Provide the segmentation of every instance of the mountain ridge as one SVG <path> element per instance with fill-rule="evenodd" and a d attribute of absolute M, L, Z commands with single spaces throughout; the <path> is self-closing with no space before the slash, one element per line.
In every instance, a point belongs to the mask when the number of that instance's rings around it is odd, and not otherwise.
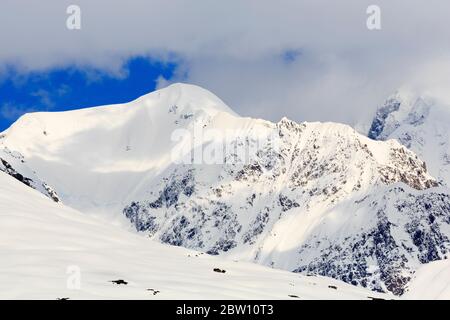
<path fill-rule="evenodd" d="M 396 140 L 374 141 L 343 124 L 311 122 L 297 123 L 286 118 L 276 123 L 263 120 L 239 117 L 218 98 L 204 89 L 192 85 L 177 84 L 137 99 L 126 105 L 86 109 L 64 113 L 26 116 L 3 134 L 0 144 L 21 155 L 25 164 L 31 168 L 56 191 L 62 202 L 81 211 L 147 234 L 157 241 L 291 271 L 327 276 L 374 290 L 403 294 L 417 267 L 424 263 L 445 258 L 450 248 L 449 198 L 447 189 L 437 188 L 438 182 L 428 173 L 424 162 Z"/>

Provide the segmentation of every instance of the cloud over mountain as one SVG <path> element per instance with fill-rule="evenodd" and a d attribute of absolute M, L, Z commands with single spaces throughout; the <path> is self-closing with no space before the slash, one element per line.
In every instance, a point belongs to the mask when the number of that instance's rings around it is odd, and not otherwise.
<path fill-rule="evenodd" d="M 71 1 L 43 1 L 32 3 L 24 1 L 7 1 L 2 3 L 0 39 L 5 44 L 0 54 L 0 66 L 12 65 L 23 72 L 68 65 L 97 68 L 113 74 L 123 75 L 122 65 L 129 57 L 143 55 L 165 61 L 169 60 L 178 62 L 178 72 L 173 81 L 181 80 L 201 85 L 215 92 L 236 108 L 240 114 L 277 120 L 285 115 L 297 120 L 334 120 L 352 124 L 367 113 L 374 112 L 377 102 L 381 102 L 392 90 L 413 78 L 421 79 L 424 74 L 445 74 L 450 69 L 444 59 L 450 50 L 450 44 L 444 40 L 450 38 L 447 21 L 450 4 L 436 0 L 428 1 L 426 5 L 421 1 L 376 1 L 381 8 L 382 30 L 370 32 L 366 27 L 366 8 L 373 2 L 352 0 L 343 2 L 319 1 L 230 1 L 222 2 L 177 0 L 168 2 L 162 0 L 140 1 L 91 1 L 81 0 L 76 3 L 82 8 L 82 30 L 70 32 L 66 27 L 66 9 Z"/>

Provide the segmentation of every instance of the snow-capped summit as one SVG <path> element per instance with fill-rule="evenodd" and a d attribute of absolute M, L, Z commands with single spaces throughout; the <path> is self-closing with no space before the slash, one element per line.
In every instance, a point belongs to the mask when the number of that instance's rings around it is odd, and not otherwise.
<path fill-rule="evenodd" d="M 197 86 L 179 83 L 143 96 L 129 103 L 123 104 L 96 107 L 60 112 L 36 112 L 23 115 L 8 129 L 2 135 L 2 141 L 4 145 L 12 144 L 19 145 L 23 154 L 31 153 L 36 148 L 36 144 L 49 146 L 51 142 L 53 150 L 66 143 L 65 139 L 78 135 L 89 136 L 89 138 L 98 138 L 97 143 L 103 144 L 107 138 L 110 144 L 117 143 L 115 133 L 119 131 L 124 138 L 132 139 L 133 134 L 143 135 L 149 139 L 157 133 L 161 135 L 168 131 L 172 130 L 178 126 L 187 125 L 193 120 L 204 119 L 214 117 L 219 113 L 236 114 L 225 105 L 220 99 L 208 91 Z M 91 144 L 98 148 L 99 144 L 91 143 L 83 146 L 89 148 Z"/>
<path fill-rule="evenodd" d="M 149 181 L 160 171 L 171 164 L 171 152 L 179 142 L 171 136 L 180 129 L 191 130 L 195 127 L 203 127 L 212 121 L 230 121 L 237 115 L 217 97 L 208 91 L 197 86 L 185 84 L 174 84 L 168 87 L 143 96 L 129 103 L 61 112 L 40 112 L 26 114 L 1 135 L 0 145 L 5 149 L 9 148 L 22 157 L 33 170 L 44 175 L 48 184 L 55 187 L 63 197 L 65 203 L 84 211 L 97 211 L 103 207 L 111 208 L 118 203 L 122 206 L 126 198 L 134 193 L 135 189 Z"/>
<path fill-rule="evenodd" d="M 0 147 L 21 156 L 20 161 L 11 159 L 11 167 L 26 166 L 55 191 L 63 203 L 86 213 L 102 216 L 106 224 L 115 221 L 144 233 L 161 242 L 194 249 L 214 255 L 222 255 L 291 271 L 327 276 L 372 289 L 402 294 L 416 268 L 424 263 L 445 258 L 450 248 L 449 218 L 450 200 L 447 189 L 441 187 L 418 156 L 395 140 L 375 141 L 358 133 L 349 126 L 333 123 L 297 123 L 285 118 L 277 123 L 238 116 L 213 94 L 196 86 L 176 84 L 125 104 L 54 113 L 37 113 L 25 115 L 3 134 Z M 415 123 L 420 123 L 420 116 L 411 116 Z"/>

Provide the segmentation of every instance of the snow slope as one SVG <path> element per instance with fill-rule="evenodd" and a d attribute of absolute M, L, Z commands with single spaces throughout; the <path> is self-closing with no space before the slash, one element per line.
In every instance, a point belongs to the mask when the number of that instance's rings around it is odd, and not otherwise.
<path fill-rule="evenodd" d="M 333 123 L 296 123 L 285 118 L 277 123 L 237 116 L 218 97 L 196 86 L 177 84 L 142 97 L 128 104 L 93 108 L 59 113 L 36 113 L 25 115 L 3 134 L 0 144 L 22 157 L 25 165 L 55 190 L 64 204 L 101 219 L 105 224 L 116 223 L 128 229 L 134 228 L 161 242 L 243 261 L 250 261 L 285 270 L 330 277 L 374 290 L 402 294 L 416 269 L 425 263 L 446 258 L 450 248 L 450 198 L 448 189 L 438 186 L 437 181 L 429 174 L 423 161 L 395 140 L 375 141 L 359 134 L 349 126 Z M 12 159 L 12 166 L 21 165 Z"/>
<path fill-rule="evenodd" d="M 409 285 L 408 291 L 404 296 L 405 299 L 436 300 L 438 299 L 443 300 L 450 300 L 450 260 L 443 260 L 441 261 L 436 261 L 425 265 L 418 269 L 414 278 Z"/>
<path fill-rule="evenodd" d="M 390 296 L 373 293 L 335 280 L 318 277 L 308 277 L 263 267 L 253 264 L 220 259 L 189 250 L 160 244 L 149 239 L 110 225 L 53 201 L 0 171 L 0 299 L 55 299 L 59 298 L 82 299 L 271 299 L 294 299 L 294 295 L 302 299 L 368 299 L 368 297 L 391 298 Z M 81 289 L 70 289 L 67 285 L 75 267 L 81 271 Z M 129 283 L 120 285 L 110 282 L 119 278 Z M 213 272 L 214 268 L 224 269 L 226 273 Z"/>

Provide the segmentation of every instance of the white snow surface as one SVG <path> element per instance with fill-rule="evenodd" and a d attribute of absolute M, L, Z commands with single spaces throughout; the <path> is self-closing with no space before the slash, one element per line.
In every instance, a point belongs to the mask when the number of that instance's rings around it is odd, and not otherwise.
<path fill-rule="evenodd" d="M 191 250 L 160 244 L 145 237 L 131 233 L 53 201 L 0 171 L 0 299 L 56 299 L 60 298 L 81 299 L 297 299 L 288 295 L 306 299 L 346 299 L 393 298 L 388 295 L 378 294 L 331 279 L 320 277 L 309 277 L 243 262 L 238 262 L 213 257 Z M 74 266 L 81 271 L 80 289 L 74 289 L 67 286 Z M 128 285 L 117 285 L 110 281 L 124 279 Z M 214 273 L 213 268 L 220 268 L 227 273 Z"/>
<path fill-rule="evenodd" d="M 436 300 L 450 300 L 450 260 L 442 260 L 429 263 L 419 268 L 409 286 L 408 291 L 404 296 L 405 299 Z"/>

